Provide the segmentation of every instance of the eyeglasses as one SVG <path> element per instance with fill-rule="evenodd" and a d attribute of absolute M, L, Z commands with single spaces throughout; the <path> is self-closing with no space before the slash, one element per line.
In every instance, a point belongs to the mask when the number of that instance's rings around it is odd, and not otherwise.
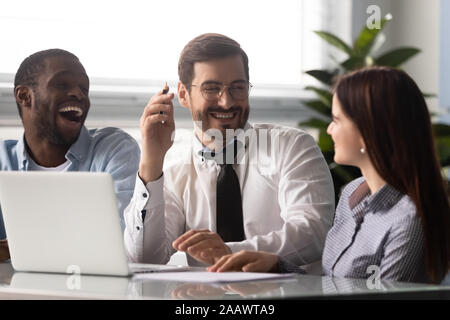
<path fill-rule="evenodd" d="M 219 83 L 204 83 L 200 85 L 196 85 L 192 84 L 191 86 L 195 87 L 199 87 L 203 97 L 209 101 L 219 100 L 226 88 L 228 88 L 228 92 L 234 100 L 244 100 L 249 97 L 250 91 L 253 85 L 247 81 L 239 81 L 227 86 Z"/>

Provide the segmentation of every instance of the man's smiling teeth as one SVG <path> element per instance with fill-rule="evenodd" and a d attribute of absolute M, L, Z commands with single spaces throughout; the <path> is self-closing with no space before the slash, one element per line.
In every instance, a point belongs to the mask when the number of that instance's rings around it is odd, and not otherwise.
<path fill-rule="evenodd" d="M 60 113 L 74 111 L 78 114 L 75 115 L 79 117 L 83 115 L 83 110 L 80 108 L 76 106 L 68 106 L 59 110 Z"/>
<path fill-rule="evenodd" d="M 212 113 L 213 116 L 220 119 L 226 119 L 233 118 L 234 114 L 235 113 Z"/>

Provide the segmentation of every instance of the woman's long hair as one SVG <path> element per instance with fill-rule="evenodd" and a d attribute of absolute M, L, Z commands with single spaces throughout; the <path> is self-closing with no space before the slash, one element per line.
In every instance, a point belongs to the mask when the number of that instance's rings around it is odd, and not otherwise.
<path fill-rule="evenodd" d="M 384 67 L 371 67 L 356 71 L 342 77 L 334 87 L 343 111 L 357 126 L 365 143 L 368 155 L 376 171 L 387 183 L 400 192 L 409 196 L 415 205 L 423 226 L 425 242 L 424 247 L 425 268 L 431 282 L 437 283 L 441 281 L 449 268 L 450 254 L 450 215 L 449 202 L 437 155 L 429 113 L 423 95 L 414 81 L 404 72 L 396 69 Z"/>

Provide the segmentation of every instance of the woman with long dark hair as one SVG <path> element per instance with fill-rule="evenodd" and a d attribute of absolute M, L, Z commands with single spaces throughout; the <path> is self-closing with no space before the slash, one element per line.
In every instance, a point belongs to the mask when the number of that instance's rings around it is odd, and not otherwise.
<path fill-rule="evenodd" d="M 450 251 L 450 215 L 449 202 L 437 155 L 429 113 L 423 95 L 413 80 L 403 71 L 385 67 L 372 67 L 359 70 L 342 77 L 335 86 L 332 109 L 333 119 L 327 130 L 334 142 L 336 163 L 355 166 L 361 169 L 362 177 L 351 182 L 343 190 L 337 208 L 333 226 L 328 233 L 322 259 L 323 274 L 342 277 L 366 278 L 371 275 L 370 270 L 378 269 L 381 279 L 440 283 L 449 269 Z M 273 253 L 242 251 L 237 253 L 225 256 L 208 270 L 213 271 L 241 270 L 246 271 L 302 271 L 297 267 Z"/>

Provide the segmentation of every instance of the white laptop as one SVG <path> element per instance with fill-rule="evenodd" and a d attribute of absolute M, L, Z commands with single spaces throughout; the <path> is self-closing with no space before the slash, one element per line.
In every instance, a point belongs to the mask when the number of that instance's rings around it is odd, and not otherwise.
<path fill-rule="evenodd" d="M 7 235 L 12 264 L 15 270 L 28 272 L 75 273 L 99 275 L 129 276 L 137 272 L 179 271 L 199 269 L 183 266 L 137 264 L 129 264 L 126 256 L 112 176 L 107 173 L 69 172 L 39 172 L 1 171 L 0 176 L 0 203 Z"/>

